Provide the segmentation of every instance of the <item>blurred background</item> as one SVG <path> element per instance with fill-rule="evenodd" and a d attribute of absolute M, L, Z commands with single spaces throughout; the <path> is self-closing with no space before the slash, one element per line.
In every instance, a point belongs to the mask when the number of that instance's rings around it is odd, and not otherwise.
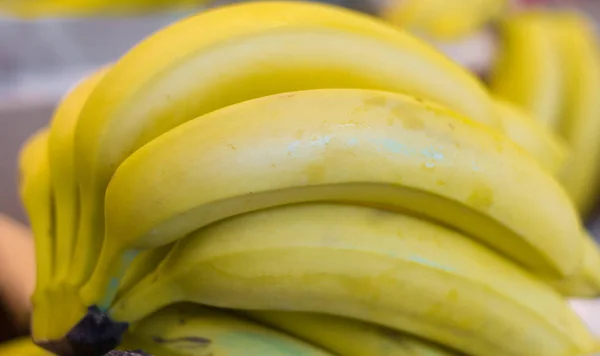
<path fill-rule="evenodd" d="M 27 220 L 17 194 L 17 157 L 19 149 L 25 139 L 48 122 L 60 98 L 82 78 L 99 67 L 117 59 L 139 41 L 155 31 L 181 18 L 209 7 L 218 6 L 234 1 L 214 1 L 210 4 L 192 3 L 188 0 L 185 8 L 171 8 L 121 12 L 111 11 L 99 13 L 84 11 L 64 14 L 59 11 L 46 14 L 20 12 L 15 4 L 35 3 L 35 0 L 0 0 L 0 341 L 26 333 L 28 297 L 33 287 L 33 246 L 27 227 Z M 470 32 L 448 38 L 438 38 L 426 33 L 418 33 L 453 58 L 484 77 L 495 55 L 496 45 L 493 28 L 484 24 Z M 600 20 L 600 0 L 536 1 L 515 1 L 511 5 L 516 9 L 523 6 L 566 6 L 580 10 Z M 400 0 L 332 0 L 327 2 L 356 9 L 377 16 Z M 576 308 L 600 334 L 600 307 L 588 302 L 576 304 Z M 596 236 L 600 236 L 600 223 L 590 225 Z"/>

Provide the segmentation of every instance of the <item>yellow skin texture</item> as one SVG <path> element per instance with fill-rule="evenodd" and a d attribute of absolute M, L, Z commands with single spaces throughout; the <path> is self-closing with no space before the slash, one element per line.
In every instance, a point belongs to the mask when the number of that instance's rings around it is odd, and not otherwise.
<path fill-rule="evenodd" d="M 494 20 L 508 8 L 508 0 L 391 0 L 384 8 L 381 14 L 383 18 L 398 26 L 428 37 L 441 40 L 454 40 L 472 34 L 488 23 Z"/>
<path fill-rule="evenodd" d="M 82 194 L 81 221 L 74 263 L 81 266 L 72 277 L 73 283 L 83 284 L 91 274 L 104 238 L 103 203 L 106 188 L 117 167 L 140 147 L 165 132 L 185 122 L 222 107 L 258 97 L 297 90 L 325 88 L 369 88 L 406 93 L 439 102 L 475 120 L 495 127 L 499 125 L 484 87 L 477 79 L 428 45 L 378 20 L 335 7 L 299 2 L 259 2 L 229 6 L 203 13 L 180 22 L 150 37 L 119 60 L 91 97 L 83 110 L 76 134 L 76 166 Z M 82 297 L 91 304 L 100 299 L 97 285 L 82 289 Z"/>
<path fill-rule="evenodd" d="M 135 324 L 131 325 L 129 331 L 125 334 L 121 349 L 141 349 L 154 355 L 167 356 L 234 356 L 238 355 L 255 356 L 332 356 L 332 354 L 291 336 L 227 312 L 192 304 L 178 304 L 166 308 Z"/>
<path fill-rule="evenodd" d="M 528 273 L 467 237 L 424 220 L 368 207 L 328 204 L 304 204 L 259 211 L 230 219 L 201 230 L 182 240 L 158 269 L 113 304 L 109 314 L 114 320 L 134 322 L 171 303 L 186 301 L 227 308 L 325 313 L 359 319 L 423 337 L 472 355 L 501 356 L 564 356 L 591 353 L 596 345 L 593 337 L 558 293 Z"/>
<path fill-rule="evenodd" d="M 291 203 L 315 201 L 337 201 L 380 206 L 394 210 L 405 210 L 424 215 L 465 232 L 541 273 L 559 276 L 579 272 L 583 252 L 579 221 L 567 197 L 558 184 L 528 155 L 505 137 L 435 105 L 396 94 L 375 91 L 331 89 L 283 94 L 238 104 L 199 118 L 164 135 L 131 156 L 119 169 L 113 178 L 106 195 L 107 241 L 92 285 L 104 286 L 121 254 L 128 249 L 147 249 L 167 244 L 211 223 L 242 213 Z"/>
<path fill-rule="evenodd" d="M 336 355 L 351 356 L 370 356 L 377 355 L 400 356 L 456 356 L 455 353 L 428 342 L 376 325 L 362 322 L 358 320 L 322 314 L 289 312 L 263 311 L 252 311 L 244 313 L 254 319 L 281 330 L 331 351 Z"/>

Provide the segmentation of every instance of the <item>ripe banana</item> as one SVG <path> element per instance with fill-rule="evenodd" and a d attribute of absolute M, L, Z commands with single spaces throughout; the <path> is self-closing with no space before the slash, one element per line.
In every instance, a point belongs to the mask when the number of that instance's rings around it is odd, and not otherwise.
<path fill-rule="evenodd" d="M 233 5 L 206 12 L 176 24 L 152 36 L 131 51 L 118 62 L 91 96 L 83 110 L 76 134 L 76 159 L 77 177 L 81 184 L 82 205 L 80 229 L 74 263 L 81 267 L 73 277 L 74 283 L 84 283 L 92 273 L 103 239 L 104 194 L 109 181 L 119 165 L 137 149 L 163 133 L 187 121 L 225 106 L 268 95 L 298 90 L 326 88 L 370 88 L 405 93 L 441 103 L 473 119 L 495 127 L 499 124 L 493 113 L 490 99 L 483 86 L 477 79 L 428 45 L 378 20 L 339 8 L 309 3 L 276 1 Z M 100 298 L 97 284 L 82 289 L 83 298 L 93 304 Z"/>
<path fill-rule="evenodd" d="M 516 355 L 530 356 L 577 355 L 595 352 L 596 342 L 559 294 L 540 281 L 474 241 L 453 231 L 420 219 L 372 208 L 346 205 L 306 204 L 259 211 L 230 219 L 207 227 L 182 240 L 157 269 L 115 303 L 109 313 L 114 320 L 134 322 L 171 303 L 189 301 L 220 307 L 253 310 L 273 310 L 324 313 L 353 318 L 408 332 L 473 355 L 499 356 Z"/>
<path fill-rule="evenodd" d="M 561 181 L 583 216 L 587 215 L 598 198 L 600 174 L 600 164 L 597 159 L 600 154 L 600 102 L 597 97 L 600 87 L 600 54 L 592 24 L 578 15 L 566 14 L 556 20 L 556 26 L 560 29 L 557 42 L 557 52 L 563 58 L 564 82 L 564 109 L 560 129 L 562 135 L 571 147 L 572 158 L 563 171 Z"/>
<path fill-rule="evenodd" d="M 68 274 L 72 267 L 70 263 L 73 257 L 73 250 L 76 243 L 76 235 L 78 220 L 79 201 L 77 184 L 75 180 L 74 141 L 75 130 L 81 109 L 90 94 L 104 76 L 109 68 L 105 68 L 93 74 L 84 80 L 67 95 L 59 106 L 52 120 L 48 145 L 53 194 L 55 202 L 55 228 L 56 234 L 55 257 L 56 268 L 52 276 L 55 281 L 62 281 Z"/>
<path fill-rule="evenodd" d="M 567 92 L 564 88 L 562 62 L 556 48 L 556 41 L 551 34 L 554 30 L 550 12 L 525 12 L 512 16 L 502 21 L 500 28 L 500 49 L 495 63 L 492 68 L 489 85 L 492 92 L 521 108 L 553 130 L 557 130 L 559 126 L 562 107 L 562 98 Z"/>
<path fill-rule="evenodd" d="M 227 312 L 191 304 L 181 304 L 168 307 L 131 326 L 129 331 L 124 337 L 121 349 L 141 349 L 154 355 L 161 356 L 225 356 L 229 355 L 262 356 L 325 356 L 330 354 L 314 346 L 282 333 L 233 315 Z"/>
<path fill-rule="evenodd" d="M 236 215 L 260 209 L 300 202 L 331 201 L 375 205 L 395 210 L 407 210 L 433 219 L 466 232 L 535 270 L 552 275 L 568 275 L 579 270 L 583 252 L 579 221 L 567 197 L 558 184 L 528 155 L 507 138 L 438 106 L 402 95 L 378 91 L 351 89 L 328 89 L 283 94 L 252 100 L 211 113 L 167 133 L 133 154 L 117 171 L 106 193 L 106 244 L 90 285 L 101 290 L 114 270 L 115 262 L 127 249 L 146 249 L 167 244 L 211 223 Z"/>
<path fill-rule="evenodd" d="M 51 356 L 52 354 L 39 347 L 33 343 L 31 339 L 27 338 L 23 338 L 3 343 L 0 343 L 0 356 Z"/>
<path fill-rule="evenodd" d="M 254 319 L 273 327 L 284 331 L 330 351 L 337 355 L 350 356 L 372 356 L 376 355 L 395 356 L 448 356 L 457 354 L 433 344 L 393 330 L 376 325 L 362 322 L 357 320 L 322 314 L 287 312 L 261 311 L 252 311 L 243 313 Z"/>
<path fill-rule="evenodd" d="M 32 301 L 35 310 L 44 309 L 49 302 L 46 291 L 52 280 L 55 271 L 54 248 L 55 239 L 54 216 L 54 204 L 52 193 L 49 161 L 48 156 L 48 149 L 49 129 L 42 129 L 29 138 L 23 145 L 19 158 L 19 164 L 20 176 L 19 187 L 21 199 L 27 212 L 35 243 L 36 259 L 36 286 Z M 32 330 L 34 335 L 47 326 L 48 320 L 39 313 L 33 313 Z"/>
<path fill-rule="evenodd" d="M 528 115 L 522 110 L 502 99 L 496 99 L 494 104 L 499 117 L 502 123 L 503 131 L 508 137 L 520 146 L 541 164 L 547 171 L 553 175 L 557 175 L 563 167 L 566 161 L 568 149 L 565 142 L 558 136 L 538 121 Z"/>
<path fill-rule="evenodd" d="M 496 19 L 502 12 L 508 8 L 509 0 L 455 0 L 451 1 L 445 0 L 393 0 L 387 2 L 387 6 L 384 6 L 380 15 L 385 19 L 399 26 L 431 38 L 445 40 L 451 40 L 466 36 L 475 32 L 486 24 Z"/>

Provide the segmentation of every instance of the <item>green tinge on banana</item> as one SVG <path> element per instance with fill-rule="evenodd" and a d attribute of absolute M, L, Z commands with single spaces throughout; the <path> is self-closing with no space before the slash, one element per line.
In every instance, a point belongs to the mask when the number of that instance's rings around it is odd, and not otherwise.
<path fill-rule="evenodd" d="M 132 155 L 118 170 L 112 180 L 106 195 L 107 240 L 95 274 L 89 285 L 102 291 L 121 254 L 127 249 L 147 249 L 170 243 L 214 222 L 250 211 L 294 203 L 317 201 L 349 202 L 407 211 L 423 215 L 463 231 L 540 273 L 558 276 L 572 274 L 579 270 L 583 251 L 579 220 L 567 197 L 557 182 L 526 153 L 505 137 L 435 105 L 398 94 L 365 90 L 330 89 L 283 94 L 249 101 L 208 114 L 163 135 Z"/>
<path fill-rule="evenodd" d="M 522 110 L 511 104 L 501 99 L 496 99 L 495 106 L 498 116 L 502 122 L 503 132 L 512 140 L 528 152 L 534 158 L 551 174 L 556 176 L 563 168 L 568 156 L 568 151 L 566 143 L 558 136 L 538 121 L 528 115 Z"/>
<path fill-rule="evenodd" d="M 356 320 L 323 314 L 265 311 L 251 311 L 243 313 L 254 319 L 273 327 L 284 331 L 330 351 L 337 355 L 350 356 L 372 356 L 376 355 L 397 356 L 451 356 L 456 354 L 431 343 L 390 329 Z"/>
<path fill-rule="evenodd" d="M 264 356 L 333 356 L 327 352 L 293 337 L 248 320 L 223 311 L 192 304 L 177 304 L 161 310 L 130 326 L 130 330 L 125 335 L 120 348 L 125 350 L 140 349 L 158 356 L 225 356 L 229 355 Z"/>
<path fill-rule="evenodd" d="M 554 30 L 553 24 L 549 19 L 552 15 L 547 12 L 527 12 L 512 16 L 503 20 L 500 27 L 500 47 L 496 61 L 493 66 L 489 85 L 493 93 L 523 109 L 533 117 L 539 119 L 545 125 L 553 130 L 557 130 L 560 125 L 562 105 L 562 99 L 566 92 L 564 88 L 563 65 L 556 49 L 557 43 L 551 34 Z"/>
<path fill-rule="evenodd" d="M 391 0 L 386 3 L 381 14 L 383 18 L 401 27 L 428 37 L 443 40 L 450 40 L 460 38 L 475 32 L 488 23 L 496 19 L 502 12 L 508 8 L 509 0 L 503 0 Z"/>
<path fill-rule="evenodd" d="M 76 136 L 77 178 L 81 184 L 82 204 L 79 238 L 74 264 L 81 266 L 72 277 L 73 283 L 82 283 L 88 279 L 94 268 L 103 239 L 104 223 L 104 196 L 107 185 L 118 166 L 137 149 L 163 133 L 187 121 L 220 108 L 247 100 L 273 94 L 308 89 L 331 88 L 369 88 L 405 93 L 438 102 L 477 121 L 497 127 L 490 100 L 482 84 L 473 76 L 431 47 L 381 21 L 336 7 L 300 2 L 260 2 L 229 6 L 206 12 L 173 25 L 144 41 L 118 61 L 91 96 L 82 113 Z M 98 301 L 98 285 L 82 289 L 82 295 L 90 304 Z"/>
<path fill-rule="evenodd" d="M 559 356 L 591 353 L 597 345 L 593 337 L 556 291 L 498 255 L 456 232 L 417 218 L 370 208 L 347 205 L 306 204 L 259 211 L 220 222 L 194 233 L 180 242 L 158 269 L 116 301 L 109 313 L 114 320 L 134 322 L 171 303 L 189 301 L 220 307 L 250 310 L 270 310 L 324 313 L 353 318 L 408 332 L 470 354 L 492 356 Z"/>

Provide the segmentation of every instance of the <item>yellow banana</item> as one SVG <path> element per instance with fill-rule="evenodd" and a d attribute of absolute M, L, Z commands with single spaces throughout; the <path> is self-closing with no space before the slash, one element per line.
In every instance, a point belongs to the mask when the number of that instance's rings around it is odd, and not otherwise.
<path fill-rule="evenodd" d="M 329 89 L 282 94 L 249 101 L 205 115 L 162 136 L 135 153 L 118 169 L 107 191 L 106 199 L 107 239 L 96 272 L 88 286 L 103 289 L 114 270 L 115 262 L 127 249 L 146 249 L 167 244 L 209 224 L 241 213 L 298 202 L 321 201 L 351 202 L 404 210 L 423 215 L 468 233 L 538 272 L 553 275 L 568 275 L 579 270 L 583 253 L 579 222 L 575 211 L 559 185 L 533 159 L 505 137 L 438 106 L 402 95 L 378 91 L 351 89 Z"/>
<path fill-rule="evenodd" d="M 558 136 L 538 121 L 528 115 L 520 109 L 509 103 L 498 98 L 495 102 L 495 107 L 502 122 L 503 126 L 503 132 L 516 143 L 524 149 L 530 154 L 551 174 L 557 175 L 563 167 L 566 160 L 568 151 L 565 142 Z"/>
<path fill-rule="evenodd" d="M 348 356 L 372 356 L 376 355 L 397 356 L 447 356 L 456 355 L 455 353 L 430 343 L 384 327 L 351 319 L 322 314 L 266 311 L 254 311 L 244 313 L 257 320 L 331 351 L 337 355 Z"/>
<path fill-rule="evenodd" d="M 227 356 L 231 355 L 260 356 L 326 356 L 330 354 L 314 346 L 279 332 L 223 311 L 192 304 L 180 304 L 168 307 L 131 326 L 129 331 L 124 337 L 121 349 L 141 349 L 154 355 L 161 356 Z"/>
<path fill-rule="evenodd" d="M 441 103 L 473 119 L 496 127 L 498 123 L 485 89 L 477 79 L 428 45 L 378 20 L 339 8 L 309 3 L 275 1 L 234 5 L 203 13 L 174 25 L 147 39 L 120 60 L 94 92 L 83 110 L 76 134 L 76 168 L 82 191 L 82 213 L 75 264 L 81 266 L 72 277 L 73 284 L 83 283 L 92 272 L 103 237 L 103 206 L 105 189 L 117 167 L 130 155 L 143 145 L 172 128 L 201 115 L 232 104 L 267 95 L 305 89 L 332 88 L 370 88 L 406 93 Z M 82 295 L 90 304 L 99 300 L 97 285 L 84 288 Z"/>
<path fill-rule="evenodd" d="M 563 172 L 561 181 L 583 216 L 587 215 L 598 197 L 600 182 L 600 164 L 598 160 L 600 153 L 600 102 L 597 97 L 600 87 L 600 54 L 592 25 L 578 15 L 569 14 L 561 16 L 556 22 L 556 26 L 560 29 L 557 42 L 557 52 L 564 58 L 563 63 L 565 80 L 564 84 L 565 92 L 563 117 L 561 121 L 561 133 L 571 147 L 572 158 L 568 163 Z"/>
<path fill-rule="evenodd" d="M 521 108 L 553 130 L 557 130 L 560 124 L 561 107 L 562 99 L 566 92 L 564 88 L 562 64 L 560 57 L 557 52 L 557 43 L 552 34 L 554 23 L 550 20 L 553 15 L 547 12 L 527 12 L 504 19 L 500 28 L 500 48 L 496 61 L 493 66 L 489 84 L 492 92 Z"/>
<path fill-rule="evenodd" d="M 380 15 L 385 19 L 399 26 L 432 38 L 446 40 L 460 38 L 475 32 L 488 23 L 496 19 L 508 7 L 509 1 L 504 0 L 393 0 L 388 2 L 387 6 L 384 6 Z"/>
<path fill-rule="evenodd" d="M 93 74 L 84 80 L 73 90 L 67 95 L 59 106 L 52 120 L 48 145 L 53 194 L 56 205 L 55 218 L 56 244 L 55 249 L 56 269 L 53 273 L 53 279 L 57 281 L 64 279 L 73 267 L 70 263 L 73 257 L 73 250 L 76 243 L 76 234 L 78 219 L 78 188 L 75 180 L 74 155 L 74 138 L 75 130 L 81 109 L 90 94 L 109 69 L 105 68 Z"/>
<path fill-rule="evenodd" d="M 27 338 L 21 338 L 16 340 L 3 343 L 0 343 L 0 356 L 51 356 L 52 354 L 39 347 L 33 343 L 31 339 Z"/>
<path fill-rule="evenodd" d="M 55 247 L 54 203 L 52 195 L 51 176 L 48 155 L 48 149 L 49 129 L 42 129 L 36 133 L 24 143 L 19 158 L 20 180 L 20 196 L 28 215 L 35 242 L 36 260 L 36 286 L 32 301 L 34 310 L 44 309 L 49 302 L 46 291 L 52 280 L 55 269 L 54 251 Z M 32 321 L 32 331 L 35 335 L 45 328 L 50 322 L 45 314 L 34 311 Z"/>
<path fill-rule="evenodd" d="M 189 301 L 220 307 L 253 310 L 273 310 L 324 313 L 353 318 L 408 332 L 473 355 L 500 356 L 530 356 L 577 355 L 591 353 L 597 345 L 593 337 L 558 293 L 548 286 L 476 242 L 453 231 L 420 219 L 371 208 L 346 205 L 306 204 L 259 211 L 230 219 L 200 230 L 181 241 L 156 271 L 149 275 L 114 304 L 110 311 L 111 317 L 119 321 L 135 321 L 170 303 Z"/>

